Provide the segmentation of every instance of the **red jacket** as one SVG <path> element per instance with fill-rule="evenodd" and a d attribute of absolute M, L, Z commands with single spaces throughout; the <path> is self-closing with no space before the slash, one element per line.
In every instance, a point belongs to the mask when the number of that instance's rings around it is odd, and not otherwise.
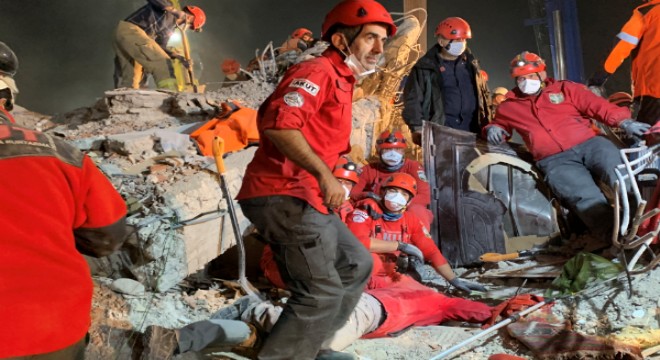
<path fill-rule="evenodd" d="M 380 185 L 386 178 L 395 173 L 384 171 L 381 167 L 379 162 L 374 162 L 362 167 L 359 177 L 359 181 L 353 188 L 351 192 L 351 199 L 358 201 L 364 199 L 369 191 L 375 194 L 380 194 Z M 414 177 L 417 183 L 418 194 L 412 200 L 411 205 L 420 205 L 427 208 L 430 204 L 430 189 L 424 168 L 420 163 L 414 160 L 405 159 L 402 168 L 395 172 L 407 173 Z"/>
<path fill-rule="evenodd" d="M 323 197 L 317 180 L 309 173 L 284 156 L 263 132 L 268 129 L 296 129 L 302 133 L 313 150 L 331 170 L 340 156 L 350 150 L 349 140 L 352 127 L 352 101 L 353 87 L 355 80 L 351 71 L 344 63 L 342 56 L 337 50 L 329 49 L 321 57 L 300 63 L 289 69 L 275 91 L 260 108 L 258 114 L 258 123 L 260 138 L 260 145 L 252 161 L 247 167 L 241 190 L 236 198 L 243 199 L 273 195 L 287 195 L 297 197 L 306 201 L 321 213 L 327 214 L 328 210 L 323 204 Z"/>
<path fill-rule="evenodd" d="M 567 150 L 596 136 L 590 124 L 591 117 L 610 126 L 618 126 L 622 121 L 631 117 L 630 111 L 624 107 L 619 107 L 594 94 L 583 85 L 568 81 L 557 81 L 548 77 L 540 95 L 536 96 L 525 96 L 519 89 L 515 88 L 507 93 L 507 99 L 498 106 L 494 120 L 483 129 L 484 138 L 490 126 L 498 126 L 504 129 L 510 134 L 514 128 L 521 136 L 536 161 Z"/>
<path fill-rule="evenodd" d="M 30 130 L 0 123 L 0 173 L 4 174 L 0 179 L 0 227 L 3 231 L 0 246 L 0 318 L 4 322 L 0 329 L 0 358 L 42 354 L 62 349 L 82 339 L 89 327 L 93 285 L 88 265 L 80 252 L 94 256 L 107 255 L 120 246 L 125 237 L 125 203 L 110 183 L 89 158 L 71 146 L 58 139 Z"/>
<path fill-rule="evenodd" d="M 371 237 L 387 241 L 396 241 L 413 244 L 421 250 L 425 258 L 425 261 L 429 261 L 435 268 L 448 262 L 433 241 L 428 231 L 413 213 L 406 211 L 400 219 L 395 221 L 385 221 L 382 217 L 376 220 L 371 217 L 363 209 L 356 209 L 346 220 L 347 226 L 368 250 L 371 246 Z M 378 273 L 379 269 L 374 269 L 374 274 Z M 392 254 L 398 256 L 399 250 Z"/>

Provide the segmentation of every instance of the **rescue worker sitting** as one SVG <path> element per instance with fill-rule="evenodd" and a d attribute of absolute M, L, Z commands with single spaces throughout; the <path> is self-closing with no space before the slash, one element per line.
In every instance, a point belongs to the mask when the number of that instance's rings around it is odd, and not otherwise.
<path fill-rule="evenodd" d="M 397 257 L 402 253 L 415 257 L 422 261 L 428 260 L 437 273 L 458 289 L 469 293 L 473 290 L 485 292 L 487 290 L 481 285 L 458 278 L 454 273 L 447 261 L 433 241 L 427 229 L 419 219 L 415 213 L 406 210 L 418 193 L 417 183 L 413 176 L 405 173 L 395 173 L 388 176 L 381 185 L 380 192 L 381 200 L 377 201 L 370 198 L 356 204 L 356 209 L 347 219 L 347 226 L 370 252 L 374 258 L 374 265 L 371 279 L 366 288 L 371 289 L 389 286 L 397 280 L 389 269 L 396 263 Z"/>
<path fill-rule="evenodd" d="M 376 149 L 379 157 L 377 161 L 372 162 L 362 168 L 358 183 L 351 192 L 351 199 L 356 202 L 369 197 L 376 198 L 380 190 L 382 181 L 397 172 L 407 173 L 415 179 L 418 187 L 418 194 L 408 208 L 412 213 L 413 211 L 428 229 L 433 221 L 433 215 L 429 209 L 430 201 L 430 190 L 424 168 L 418 161 L 404 158 L 408 143 L 400 130 L 386 130 L 380 134 L 376 142 Z"/>
<path fill-rule="evenodd" d="M 521 136 L 539 168 L 545 175 L 545 180 L 555 195 L 582 220 L 593 236 L 609 244 L 611 238 L 613 210 L 596 182 L 601 182 L 613 188 L 617 178 L 613 169 L 622 162 L 617 147 L 605 137 L 599 136 L 592 130 L 590 118 L 612 127 L 619 127 L 631 136 L 641 136 L 650 126 L 633 120 L 629 109 L 617 106 L 594 94 L 583 85 L 569 81 L 557 81 L 547 76 L 545 62 L 538 55 L 524 51 L 512 60 L 509 73 L 518 85 L 506 94 L 507 99 L 498 106 L 494 120 L 484 129 L 483 134 L 491 144 L 499 144 L 509 138 L 515 129 Z"/>
<path fill-rule="evenodd" d="M 357 165 L 344 157 L 340 157 L 333 171 L 333 174 L 346 191 L 346 198 L 342 205 L 333 210 L 340 218 L 345 223 L 347 216 L 355 209 L 350 201 L 350 193 L 359 180 L 359 177 Z"/>
<path fill-rule="evenodd" d="M 115 88 L 126 87 L 139 88 L 142 74 L 137 74 L 133 71 L 141 66 L 145 73 L 152 74 L 158 88 L 168 90 L 177 91 L 177 84 L 171 60 L 177 58 L 185 63 L 187 59 L 170 51 L 167 47 L 168 40 L 176 27 L 190 28 L 195 31 L 200 31 L 206 20 L 205 13 L 197 6 L 185 6 L 182 11 L 175 8 L 170 0 L 147 0 L 147 4 L 130 15 L 124 20 L 119 22 L 115 32 L 114 46 L 116 55 L 115 60 Z"/>

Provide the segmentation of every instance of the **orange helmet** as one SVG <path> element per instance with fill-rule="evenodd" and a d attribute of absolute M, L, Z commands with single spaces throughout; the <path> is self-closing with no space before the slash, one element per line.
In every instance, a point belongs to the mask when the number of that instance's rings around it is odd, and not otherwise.
<path fill-rule="evenodd" d="M 203 10 L 200 8 L 196 6 L 185 6 L 183 10 L 187 11 L 194 16 L 194 19 L 192 25 L 192 30 L 201 30 L 202 26 L 204 25 L 206 20 L 206 16 Z"/>
<path fill-rule="evenodd" d="M 372 23 L 381 23 L 386 25 L 388 36 L 393 36 L 397 29 L 389 12 L 381 4 L 374 0 L 344 0 L 335 6 L 326 16 L 322 26 L 322 39 L 329 42 L 332 34 L 330 31 L 338 25 L 351 26 L 357 26 Z"/>
<path fill-rule="evenodd" d="M 403 149 L 407 148 L 406 140 L 401 131 L 397 130 L 392 131 L 388 130 L 382 132 L 376 142 L 376 148 L 379 153 L 383 149 L 389 149 L 396 148 Z"/>
<path fill-rule="evenodd" d="M 524 51 L 519 54 L 511 61 L 510 68 L 511 76 L 515 78 L 529 74 L 533 73 L 537 73 L 546 70 L 546 65 L 544 60 L 537 55 L 528 51 Z"/>
<path fill-rule="evenodd" d="M 488 82 L 489 81 L 489 77 L 488 73 L 484 70 L 479 70 L 480 72 L 480 74 L 484 80 L 484 81 Z"/>
<path fill-rule="evenodd" d="M 234 74 L 238 73 L 240 69 L 240 65 L 238 61 L 234 59 L 230 58 L 226 59 L 222 62 L 221 68 L 224 74 Z"/>
<path fill-rule="evenodd" d="M 295 30 L 291 35 L 292 38 L 301 39 L 306 35 L 312 36 L 313 32 L 305 28 L 299 28 Z"/>
<path fill-rule="evenodd" d="M 349 161 L 344 158 L 340 158 L 338 162 L 333 171 L 333 175 L 337 178 L 344 179 L 352 182 L 356 184 L 359 180 L 357 169 L 357 165 L 354 163 Z"/>
<path fill-rule="evenodd" d="M 394 187 L 402 189 L 408 191 L 412 197 L 416 196 L 417 192 L 417 185 L 416 181 L 412 175 L 405 173 L 395 173 L 386 179 L 381 185 L 381 189 L 385 189 L 387 188 Z"/>
<path fill-rule="evenodd" d="M 449 17 L 438 24 L 435 31 L 435 36 L 441 36 L 446 39 L 453 40 L 472 39 L 471 29 L 468 23 L 463 19 L 459 17 Z"/>
<path fill-rule="evenodd" d="M 618 106 L 629 106 L 633 101 L 632 95 L 626 92 L 615 92 L 608 97 L 609 102 Z"/>

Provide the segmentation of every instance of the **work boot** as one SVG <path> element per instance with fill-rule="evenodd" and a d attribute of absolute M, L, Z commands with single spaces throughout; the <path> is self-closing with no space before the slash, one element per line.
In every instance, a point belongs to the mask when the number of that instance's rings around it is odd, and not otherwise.
<path fill-rule="evenodd" d="M 166 360 L 171 359 L 178 349 L 177 334 L 175 330 L 165 328 L 160 326 L 152 325 L 153 326 L 148 326 L 143 336 L 143 351 L 139 360 Z"/>
<path fill-rule="evenodd" d="M 353 355 L 348 353 L 336 351 L 329 349 L 321 349 L 317 354 L 315 360 L 354 360 L 357 358 Z"/>

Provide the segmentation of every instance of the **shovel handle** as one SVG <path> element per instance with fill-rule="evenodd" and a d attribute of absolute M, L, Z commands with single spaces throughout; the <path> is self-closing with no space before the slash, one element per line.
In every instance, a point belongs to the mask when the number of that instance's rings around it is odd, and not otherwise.
<path fill-rule="evenodd" d="M 520 256 L 518 252 L 514 252 L 514 253 L 503 254 L 497 253 L 486 253 L 482 255 L 479 259 L 483 262 L 496 262 L 516 259 Z"/>
<path fill-rule="evenodd" d="M 220 136 L 215 136 L 213 140 L 212 147 L 216 165 L 218 171 L 221 175 L 225 173 L 225 168 L 223 159 L 224 151 L 224 141 Z"/>

